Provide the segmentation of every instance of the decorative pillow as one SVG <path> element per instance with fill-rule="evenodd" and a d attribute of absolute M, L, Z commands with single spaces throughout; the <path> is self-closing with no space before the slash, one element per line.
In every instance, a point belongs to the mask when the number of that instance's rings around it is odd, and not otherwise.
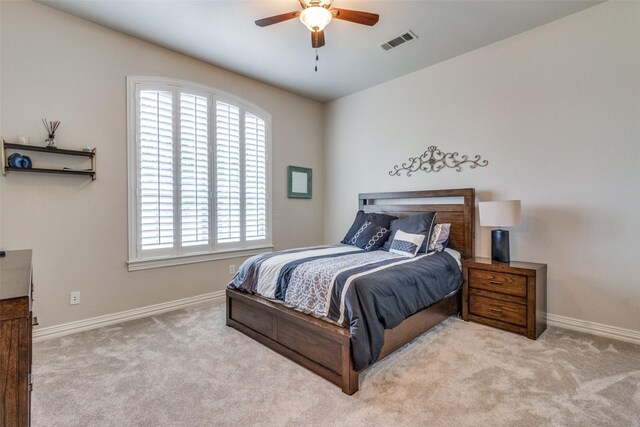
<path fill-rule="evenodd" d="M 424 234 L 414 234 L 406 233 L 401 230 L 398 230 L 390 246 L 389 252 L 408 257 L 415 257 L 425 238 Z"/>
<path fill-rule="evenodd" d="M 352 244 L 366 251 L 371 251 L 379 249 L 384 243 L 390 235 L 390 230 L 379 226 L 371 222 L 367 221 L 355 234 L 351 241 Z"/>
<path fill-rule="evenodd" d="M 434 251 L 441 252 L 445 248 L 449 238 L 450 232 L 450 228 L 451 224 L 447 223 L 442 224 L 438 224 L 434 225 L 434 227 L 429 246 L 428 250 L 429 252 Z"/>
<path fill-rule="evenodd" d="M 390 227 L 391 233 L 390 237 L 387 243 L 383 246 L 383 250 L 389 250 L 390 246 L 394 239 L 397 231 L 401 230 L 407 233 L 416 234 L 421 234 L 425 236 L 425 238 L 420 248 L 419 252 L 426 252 L 429 241 L 430 242 L 433 226 L 435 221 L 436 213 L 434 212 L 424 212 L 398 219 L 392 222 Z"/>
<path fill-rule="evenodd" d="M 389 230 L 392 222 L 398 218 L 395 216 L 379 213 L 367 213 L 366 216 L 366 220 Z"/>
<path fill-rule="evenodd" d="M 352 244 L 351 241 L 353 237 L 366 221 L 365 220 L 365 214 L 363 210 L 359 210 L 356 215 L 354 221 L 349 229 L 340 243 L 347 244 Z"/>
<path fill-rule="evenodd" d="M 379 213 L 369 213 L 365 214 L 363 210 L 359 210 L 356 215 L 354 221 L 341 242 L 344 244 L 351 244 L 352 239 L 359 229 L 363 226 L 365 222 L 369 222 L 390 230 L 390 225 L 393 220 L 397 219 L 397 217 Z"/>

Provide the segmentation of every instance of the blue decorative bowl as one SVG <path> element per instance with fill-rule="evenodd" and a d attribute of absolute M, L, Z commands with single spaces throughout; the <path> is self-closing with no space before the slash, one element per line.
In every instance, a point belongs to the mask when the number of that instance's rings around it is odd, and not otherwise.
<path fill-rule="evenodd" d="M 20 167 L 28 169 L 32 168 L 32 161 L 29 156 L 23 155 L 21 161 L 21 165 Z"/>
<path fill-rule="evenodd" d="M 21 166 L 22 160 L 22 155 L 18 153 L 13 153 L 15 154 L 11 154 L 8 158 L 8 164 L 10 167 L 19 168 L 23 166 Z"/>

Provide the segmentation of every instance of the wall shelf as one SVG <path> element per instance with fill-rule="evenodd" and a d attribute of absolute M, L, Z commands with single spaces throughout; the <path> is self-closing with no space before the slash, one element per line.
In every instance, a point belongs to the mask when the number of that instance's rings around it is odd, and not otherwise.
<path fill-rule="evenodd" d="M 96 180 L 96 152 L 95 148 L 91 151 L 76 150 L 57 148 L 50 148 L 10 143 L 6 143 L 3 138 L 2 143 L 2 163 L 3 167 L 2 172 L 4 176 L 9 172 L 28 172 L 35 173 L 58 174 L 90 176 L 92 180 Z M 55 155 L 77 156 L 89 158 L 91 161 L 91 168 L 86 170 L 82 169 L 77 169 L 65 168 L 61 169 L 47 168 L 18 168 L 9 166 L 8 161 L 7 150 L 16 151 L 23 151 L 40 152 Z"/>

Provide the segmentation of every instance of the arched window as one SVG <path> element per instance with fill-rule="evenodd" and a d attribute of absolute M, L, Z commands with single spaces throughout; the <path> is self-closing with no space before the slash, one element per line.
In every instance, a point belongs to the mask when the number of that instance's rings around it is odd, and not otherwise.
<path fill-rule="evenodd" d="M 186 82 L 148 77 L 127 77 L 128 90 L 129 202 L 129 270 L 228 257 L 256 253 L 255 249 L 271 247 L 270 157 L 270 115 L 245 101 L 217 90 Z"/>

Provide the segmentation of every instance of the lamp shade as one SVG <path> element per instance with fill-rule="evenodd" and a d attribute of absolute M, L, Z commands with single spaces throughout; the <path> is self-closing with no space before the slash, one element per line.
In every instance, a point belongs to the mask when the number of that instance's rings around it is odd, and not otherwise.
<path fill-rule="evenodd" d="M 511 200 L 507 201 L 501 201 L 479 202 L 479 216 L 481 226 L 500 227 L 518 226 L 521 222 L 521 204 L 520 200 Z"/>

